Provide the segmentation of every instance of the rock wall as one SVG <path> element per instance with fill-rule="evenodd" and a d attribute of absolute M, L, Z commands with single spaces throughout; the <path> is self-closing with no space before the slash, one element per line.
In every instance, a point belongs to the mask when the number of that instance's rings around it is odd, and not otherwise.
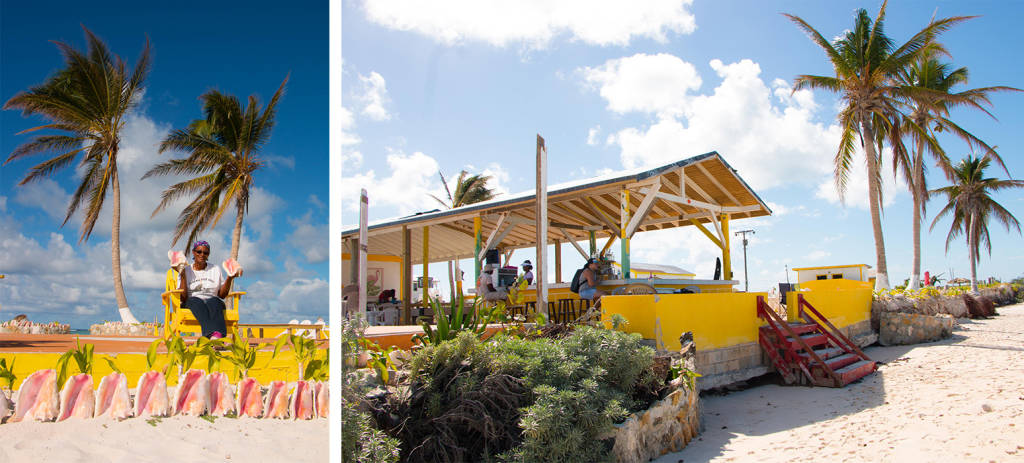
<path fill-rule="evenodd" d="M 617 462 L 637 463 L 646 462 L 670 452 L 681 451 L 701 430 L 699 390 L 684 377 L 680 376 L 670 383 L 670 388 L 674 389 L 663 399 L 656 402 L 645 411 L 635 413 L 622 423 L 615 425 L 613 454 Z M 680 339 L 682 347 L 679 358 L 673 361 L 692 371 L 696 365 L 695 360 L 696 354 L 691 333 L 687 332 Z"/>
<path fill-rule="evenodd" d="M 95 324 L 90 326 L 90 335 L 107 336 L 154 336 L 158 324 L 152 323 L 144 323 L 132 324 L 120 322 L 106 322 L 102 324 Z"/>
<path fill-rule="evenodd" d="M 871 315 L 872 329 L 880 331 L 881 314 L 886 313 L 902 313 L 928 315 L 948 314 L 954 318 L 965 318 L 970 316 L 968 305 L 962 295 L 940 296 L 925 298 L 912 298 L 900 295 L 875 299 L 872 304 Z M 989 299 L 997 306 L 1015 303 L 1015 292 L 1010 285 L 1004 284 L 999 286 L 980 290 L 980 296 Z"/>
<path fill-rule="evenodd" d="M 6 322 L 0 323 L 0 333 L 27 334 L 66 334 L 70 332 L 70 325 L 55 322 L 44 324 L 31 322 L 27 320 L 12 320 Z"/>
<path fill-rule="evenodd" d="M 752 342 L 716 349 L 697 351 L 695 359 L 696 371 L 703 376 L 698 378 L 698 390 L 704 390 L 722 386 L 762 375 L 770 372 L 770 363 L 763 358 L 762 349 L 758 343 Z"/>
<path fill-rule="evenodd" d="M 948 314 L 929 315 L 893 312 L 885 312 L 880 315 L 880 329 L 878 342 L 884 346 L 914 344 L 925 342 L 930 342 L 950 337 L 955 323 L 954 318 Z"/>

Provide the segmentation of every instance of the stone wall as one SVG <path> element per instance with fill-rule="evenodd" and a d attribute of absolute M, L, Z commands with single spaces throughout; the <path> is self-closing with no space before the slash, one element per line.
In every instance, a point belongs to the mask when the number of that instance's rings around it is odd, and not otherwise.
<path fill-rule="evenodd" d="M 722 386 L 762 375 L 770 372 L 770 363 L 763 358 L 761 346 L 756 342 L 752 342 L 716 349 L 697 351 L 696 356 L 696 371 L 703 376 L 698 378 L 698 389 L 704 390 Z"/>
<path fill-rule="evenodd" d="M 637 463 L 646 462 L 670 452 L 681 451 L 701 430 L 699 389 L 690 385 L 685 377 L 681 376 L 670 383 L 671 392 L 663 399 L 657 401 L 645 411 L 635 413 L 622 423 L 615 425 L 614 438 L 613 454 L 617 462 Z M 680 354 L 673 362 L 678 362 L 684 368 L 692 371 L 695 367 L 696 352 L 692 340 L 692 333 L 686 332 L 680 339 L 682 347 Z"/>
<path fill-rule="evenodd" d="M 102 324 L 95 324 L 90 326 L 90 335 L 103 336 L 154 336 L 158 324 L 152 323 L 142 323 L 134 324 L 119 322 L 106 322 Z"/>
<path fill-rule="evenodd" d="M 929 315 L 947 314 L 955 318 L 965 318 L 970 316 L 968 308 L 962 295 L 940 296 L 925 298 L 911 298 L 902 295 L 898 295 L 875 299 L 872 304 L 871 315 L 872 329 L 880 331 L 881 313 L 903 313 Z M 999 286 L 980 290 L 980 296 L 989 299 L 997 305 L 1003 305 L 1015 303 L 1015 292 L 1008 283 Z"/>
<path fill-rule="evenodd" d="M 36 323 L 25 320 L 12 320 L 6 322 L 0 323 L 0 333 L 25 334 L 66 334 L 70 332 L 70 326 L 67 324 L 62 324 L 57 322 L 47 323 Z"/>
<path fill-rule="evenodd" d="M 880 321 L 879 343 L 884 346 L 914 344 L 934 341 L 950 337 L 955 323 L 954 318 L 948 314 L 929 315 L 893 312 L 886 312 L 881 314 Z"/>

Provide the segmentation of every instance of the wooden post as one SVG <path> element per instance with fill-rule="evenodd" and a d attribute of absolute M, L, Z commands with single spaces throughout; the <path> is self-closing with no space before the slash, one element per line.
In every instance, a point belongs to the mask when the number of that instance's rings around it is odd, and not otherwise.
<path fill-rule="evenodd" d="M 361 189 L 360 204 L 359 238 L 358 247 L 358 287 L 359 291 L 358 296 L 358 315 L 364 319 L 366 318 L 367 292 L 367 249 L 368 198 L 366 189 Z"/>
<path fill-rule="evenodd" d="M 590 257 L 596 257 L 597 246 L 596 245 L 596 236 L 595 231 L 589 231 L 589 247 Z"/>
<path fill-rule="evenodd" d="M 482 218 L 478 216 L 473 218 L 473 226 L 475 238 L 474 258 L 474 286 L 479 279 L 482 268 L 481 260 L 479 257 L 482 245 Z"/>
<path fill-rule="evenodd" d="M 536 273 L 535 277 L 536 287 L 536 311 L 545 311 L 547 307 L 546 260 L 548 219 L 547 214 L 546 167 L 546 149 L 544 139 L 538 134 L 536 140 L 537 144 L 536 153 L 536 232 Z"/>
<path fill-rule="evenodd" d="M 356 239 L 348 239 L 350 260 L 349 264 L 349 284 L 358 284 L 359 264 L 359 241 L 357 237 Z"/>
<path fill-rule="evenodd" d="M 561 268 L 561 243 L 559 240 L 555 240 L 554 250 L 555 254 L 555 283 L 562 283 Z"/>
<path fill-rule="evenodd" d="M 408 325 L 412 325 L 411 312 L 412 282 L 411 238 L 411 232 L 407 226 L 403 225 L 402 230 L 402 239 L 403 245 L 401 281 L 402 289 L 403 313 L 403 319 L 402 323 Z"/>
<path fill-rule="evenodd" d="M 430 287 L 429 276 L 429 226 L 423 226 L 423 241 L 422 245 L 423 251 L 423 270 L 422 274 L 423 282 L 421 286 L 422 294 L 422 307 L 425 308 L 429 307 L 429 291 Z"/>
<path fill-rule="evenodd" d="M 731 269 L 731 264 L 730 241 L 728 223 L 729 225 L 729 214 L 725 213 L 720 214 L 720 220 L 722 232 L 723 268 L 723 276 L 725 280 L 731 280 L 733 276 Z"/>
<path fill-rule="evenodd" d="M 462 272 L 459 264 L 459 260 L 457 257 L 454 261 L 454 269 L 456 285 L 456 291 L 455 295 L 456 299 L 460 294 L 463 294 L 463 283 L 461 274 Z"/>
<path fill-rule="evenodd" d="M 630 260 L 629 251 L 630 253 L 629 243 L 630 239 L 626 232 L 630 217 L 630 208 L 629 189 L 623 189 L 620 195 L 620 223 L 621 251 L 620 262 L 622 269 L 622 278 L 626 279 L 630 278 Z"/>

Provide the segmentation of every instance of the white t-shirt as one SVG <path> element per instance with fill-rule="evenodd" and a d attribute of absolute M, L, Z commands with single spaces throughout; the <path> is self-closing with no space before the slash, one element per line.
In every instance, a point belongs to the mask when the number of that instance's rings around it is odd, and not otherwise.
<path fill-rule="evenodd" d="M 205 299 L 218 298 L 218 293 L 224 281 L 222 273 L 219 267 L 208 263 L 204 270 L 194 270 L 192 265 L 188 265 L 185 269 L 186 284 L 188 285 L 189 295 L 199 297 Z"/>

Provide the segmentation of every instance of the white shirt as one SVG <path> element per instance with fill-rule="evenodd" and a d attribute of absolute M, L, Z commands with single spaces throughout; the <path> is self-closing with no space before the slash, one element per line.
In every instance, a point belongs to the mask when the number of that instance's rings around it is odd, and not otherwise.
<path fill-rule="evenodd" d="M 194 270 L 192 265 L 188 265 L 185 270 L 186 283 L 187 283 L 190 296 L 195 296 L 205 299 L 218 298 L 218 293 L 224 281 L 222 273 L 219 267 L 208 263 L 204 270 Z"/>

